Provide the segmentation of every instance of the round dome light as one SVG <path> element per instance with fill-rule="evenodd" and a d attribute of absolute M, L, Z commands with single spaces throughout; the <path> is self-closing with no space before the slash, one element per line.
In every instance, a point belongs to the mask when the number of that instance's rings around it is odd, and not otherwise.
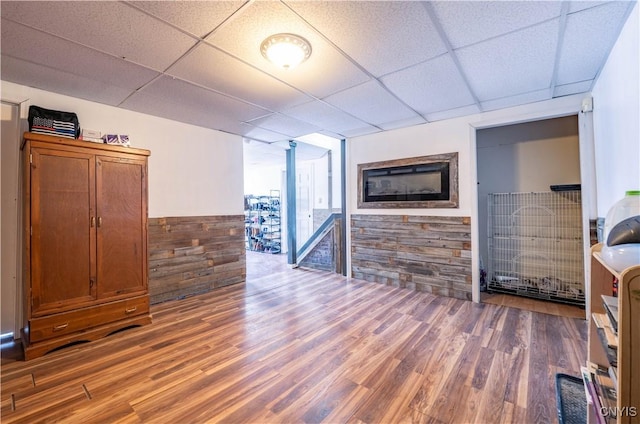
<path fill-rule="evenodd" d="M 282 33 L 273 35 L 264 40 L 261 45 L 261 52 L 264 57 L 276 65 L 287 70 L 294 68 L 307 59 L 311 54 L 311 46 L 307 40 L 297 35 L 286 33 Z"/>

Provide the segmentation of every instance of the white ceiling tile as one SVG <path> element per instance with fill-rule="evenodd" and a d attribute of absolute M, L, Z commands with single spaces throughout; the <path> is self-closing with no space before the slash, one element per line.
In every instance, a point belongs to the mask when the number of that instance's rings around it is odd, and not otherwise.
<path fill-rule="evenodd" d="M 328 103 L 333 105 L 370 124 L 377 125 L 404 119 L 415 117 L 416 113 L 407 107 L 390 94 L 375 81 L 371 81 L 330 96 L 324 99 Z"/>
<path fill-rule="evenodd" d="M 240 15 L 207 39 L 212 44 L 250 64 L 316 97 L 322 97 L 366 81 L 370 78 L 329 44 L 306 23 L 280 2 L 258 1 L 245 8 Z M 294 33 L 307 39 L 312 47 L 312 53 L 308 60 L 292 70 L 283 70 L 267 61 L 260 52 L 260 45 L 267 37 L 277 33 Z M 339 78 L 327 78 L 328 75 L 339 75 Z"/>
<path fill-rule="evenodd" d="M 556 86 L 552 96 L 557 97 L 570 95 L 580 93 L 585 93 L 591 91 L 593 83 L 593 79 L 588 81 L 584 81 L 562 85 Z"/>
<path fill-rule="evenodd" d="M 336 139 L 342 139 L 346 136 L 344 134 L 336 133 L 331 131 L 325 130 L 320 130 L 313 134 L 318 134 L 322 135 Z"/>
<path fill-rule="evenodd" d="M 245 2 L 244 0 L 238 1 L 225 1 L 218 0 L 214 1 L 134 1 L 130 3 L 140 8 L 153 15 L 186 31 L 199 38 L 203 38 L 225 21 L 231 15 L 239 9 Z"/>
<path fill-rule="evenodd" d="M 333 2 L 329 7 L 326 2 L 295 1 L 288 3 L 297 13 L 373 75 L 380 76 L 424 61 L 446 52 L 446 48 L 434 27 L 425 8 L 420 2 L 402 1 L 387 1 L 357 2 L 351 1 Z"/>
<path fill-rule="evenodd" d="M 569 4 L 569 13 L 572 13 L 604 4 L 607 1 L 593 1 L 582 0 L 578 1 L 571 1 Z"/>
<path fill-rule="evenodd" d="M 283 113 L 287 115 L 303 121 L 311 123 L 320 128 L 324 128 L 330 131 L 340 134 L 351 129 L 358 128 L 362 128 L 366 123 L 335 108 L 321 101 L 313 101 L 284 110 Z"/>
<path fill-rule="evenodd" d="M 275 132 L 249 124 L 245 123 L 239 123 L 238 132 L 234 132 L 242 135 L 248 138 L 256 140 L 260 140 L 266 142 L 272 143 L 284 140 L 288 140 L 292 138 L 280 133 Z"/>
<path fill-rule="evenodd" d="M 283 134 L 285 134 L 293 138 L 318 131 L 320 128 L 305 122 L 280 114 L 274 114 L 254 119 L 247 123 L 269 130 Z"/>
<path fill-rule="evenodd" d="M 466 46 L 520 29 L 528 27 L 559 16 L 561 11 L 561 2 L 557 1 L 437 1 L 432 3 L 437 17 L 441 23 L 447 37 L 454 48 Z"/>
<path fill-rule="evenodd" d="M 327 154 L 328 149 L 301 141 L 299 140 L 295 140 L 296 143 L 295 150 L 296 161 L 314 160 L 321 158 Z M 280 143 L 275 143 L 285 148 L 288 148 L 288 143 L 278 142 Z"/>
<path fill-rule="evenodd" d="M 167 74 L 219 91 L 238 98 L 251 98 L 258 105 L 273 110 L 277 110 L 309 101 L 310 97 L 286 84 L 273 78 L 269 75 L 244 64 L 238 60 L 206 44 L 201 44 L 168 70 Z M 223 68 L 225 72 L 218 72 Z"/>
<path fill-rule="evenodd" d="M 262 165 L 266 163 L 272 166 L 286 166 L 286 150 L 278 145 L 270 144 L 249 140 L 250 141 L 243 144 L 243 161 L 246 167 L 248 164 L 249 166 Z"/>
<path fill-rule="evenodd" d="M 160 78 L 133 95 L 122 104 L 123 108 L 159 116 L 209 128 L 218 129 L 228 121 L 239 121 L 252 119 L 265 113 L 263 109 L 244 103 L 167 76 Z"/>
<path fill-rule="evenodd" d="M 48 68 L 53 68 L 74 75 L 96 80 L 106 84 L 129 89 L 137 89 L 157 76 L 158 72 L 148 69 L 100 52 L 10 21 L 2 20 L 1 37 L 1 50 L 3 55 L 25 60 L 29 62 L 36 60 L 41 63 L 46 63 Z"/>
<path fill-rule="evenodd" d="M 419 116 L 415 116 L 410 118 L 394 121 L 387 122 L 379 125 L 380 128 L 386 131 L 401 128 L 418 125 L 423 124 L 427 122 L 423 117 Z"/>
<path fill-rule="evenodd" d="M 361 128 L 349 130 L 344 133 L 344 136 L 348 138 L 356 137 L 377 133 L 382 131 L 381 129 L 370 126 L 366 126 Z"/>
<path fill-rule="evenodd" d="M 2 80 L 33 87 L 33 82 L 37 80 L 37 88 L 56 93 L 109 105 L 116 106 L 130 94 L 131 90 L 111 85 L 92 79 L 72 74 L 19 59 L 2 55 L 0 72 Z"/>
<path fill-rule="evenodd" d="M 485 101 L 480 104 L 484 112 L 506 108 L 541 101 L 550 99 L 552 96 L 551 89 L 544 89 L 507 97 Z"/>
<path fill-rule="evenodd" d="M 179 31 L 121 2 L 109 1 L 36 1 L 32 2 L 2 2 L 2 17 L 6 18 L 70 40 L 156 70 L 164 70 L 179 57 L 195 44 L 195 40 Z"/>
<path fill-rule="evenodd" d="M 484 101 L 546 88 L 550 86 L 553 73 L 559 21 L 554 20 L 497 38 L 457 50 L 456 53 L 463 69 L 474 92 L 480 101 Z"/>
<path fill-rule="evenodd" d="M 633 5 L 629 2 L 612 2 L 568 15 L 563 43 L 561 49 L 557 80 L 557 84 L 565 84 L 577 81 L 593 80 L 602 67 L 609 52 L 620 32 L 622 18 L 627 14 L 628 8 Z"/>
<path fill-rule="evenodd" d="M 462 107 L 475 103 L 473 98 L 457 68 L 452 61 L 451 56 L 447 54 L 407 69 L 388 75 L 381 79 L 386 86 L 407 104 L 420 113 L 424 115 L 440 111 Z"/>
<path fill-rule="evenodd" d="M 429 122 L 433 122 L 441 120 L 450 119 L 459 117 L 463 116 L 472 115 L 480 112 L 478 105 L 472 105 L 459 108 L 447 110 L 440 112 L 435 112 L 427 115 L 426 117 Z"/>
<path fill-rule="evenodd" d="M 116 106 L 125 99 L 124 108 L 254 138 L 280 142 L 316 131 L 335 138 L 356 137 L 402 126 L 466 115 L 589 90 L 636 1 L 611 2 L 569 1 L 565 35 L 558 32 L 561 2 L 479 1 L 429 3 L 404 1 L 317 2 L 241 0 L 236 1 L 150 2 L 77 1 L 61 2 L 2 1 L 1 68 L 2 80 Z M 276 32 L 295 32 L 311 41 L 313 52 L 310 59 L 292 72 L 277 69 L 260 55 L 259 47 L 264 38 Z M 454 46 L 462 76 L 428 21 L 432 16 L 439 21 Z M 158 79 L 157 74 L 175 64 L 168 74 Z M 199 48 L 196 43 L 204 34 L 209 34 Z M 481 107 L 472 103 L 474 96 L 482 101 Z M 379 83 L 370 76 L 381 76 Z"/>
<path fill-rule="evenodd" d="M 288 139 L 268 144 L 254 141 L 245 142 L 243 146 L 244 159 L 244 163 L 254 165 L 267 163 L 273 166 L 277 166 L 286 167 L 286 151 L 290 149 Z M 312 160 L 322 158 L 327 153 L 327 149 L 296 140 L 295 155 L 296 162 Z"/>

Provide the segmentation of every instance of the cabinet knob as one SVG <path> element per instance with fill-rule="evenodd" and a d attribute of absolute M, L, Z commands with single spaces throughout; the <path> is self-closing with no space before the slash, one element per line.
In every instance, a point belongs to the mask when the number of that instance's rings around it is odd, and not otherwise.
<path fill-rule="evenodd" d="M 125 309 L 125 313 L 128 314 L 135 312 L 137 309 L 137 307 L 131 307 L 133 308 L 129 308 Z"/>
<path fill-rule="evenodd" d="M 95 227 L 96 222 L 96 218 L 92 216 L 91 218 L 91 222 L 90 225 L 92 228 Z"/>

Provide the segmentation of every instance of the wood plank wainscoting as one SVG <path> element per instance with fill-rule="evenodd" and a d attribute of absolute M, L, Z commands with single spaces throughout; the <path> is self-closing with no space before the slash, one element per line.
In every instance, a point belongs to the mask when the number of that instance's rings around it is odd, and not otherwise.
<path fill-rule="evenodd" d="M 244 215 L 229 215 L 227 216 L 209 216 L 149 218 L 149 284 L 150 300 L 152 304 L 205 292 L 221 287 L 246 281 L 246 261 L 244 239 Z"/>
<path fill-rule="evenodd" d="M 472 283 L 470 217 L 386 215 L 351 215 L 351 265 L 353 277 L 396 287 L 408 288 L 413 290 L 467 300 L 472 298 Z"/>
<path fill-rule="evenodd" d="M 316 270 L 287 269 L 286 263 L 281 269 L 269 265 L 268 272 L 250 272 L 246 283 L 232 285 L 204 294 L 151 306 L 153 324 L 117 333 L 92 343 L 73 346 L 27 362 L 2 360 L 1 417 L 2 424 L 21 422 L 116 423 L 291 423 L 295 422 L 360 423 L 557 423 L 554 377 L 557 372 L 577 375 L 586 358 L 586 321 L 487 304 L 483 304 L 366 282 Z"/>

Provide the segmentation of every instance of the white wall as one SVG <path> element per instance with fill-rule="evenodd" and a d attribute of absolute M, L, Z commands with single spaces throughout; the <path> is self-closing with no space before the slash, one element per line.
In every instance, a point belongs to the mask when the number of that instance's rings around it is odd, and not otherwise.
<path fill-rule="evenodd" d="M 281 187 L 282 173 L 285 169 L 285 166 L 276 165 L 274 166 L 264 166 L 260 165 L 256 166 L 249 165 L 245 170 L 244 175 L 244 194 L 260 196 L 262 195 L 269 196 L 271 190 L 281 190 L 281 195 L 285 195 L 284 188 Z"/>
<path fill-rule="evenodd" d="M 478 182 L 479 193 L 530 192 L 549 191 L 552 184 L 580 184 L 580 171 L 578 129 L 577 116 L 538 121 L 481 130 L 477 132 Z"/>
<path fill-rule="evenodd" d="M 604 217 L 611 206 L 624 196 L 625 190 L 640 190 L 640 34 L 639 30 L 640 6 L 636 3 L 592 91 L 594 100 L 593 113 L 597 187 L 597 209 L 599 217 Z"/>
<path fill-rule="evenodd" d="M 50 109 L 74 112 L 78 115 L 81 127 L 110 133 L 129 134 L 133 147 L 148 149 L 152 152 L 149 161 L 149 217 L 228 215 L 243 214 L 243 154 L 241 137 L 217 131 L 117 108 L 2 81 L 2 99 L 10 102 L 36 105 Z"/>

